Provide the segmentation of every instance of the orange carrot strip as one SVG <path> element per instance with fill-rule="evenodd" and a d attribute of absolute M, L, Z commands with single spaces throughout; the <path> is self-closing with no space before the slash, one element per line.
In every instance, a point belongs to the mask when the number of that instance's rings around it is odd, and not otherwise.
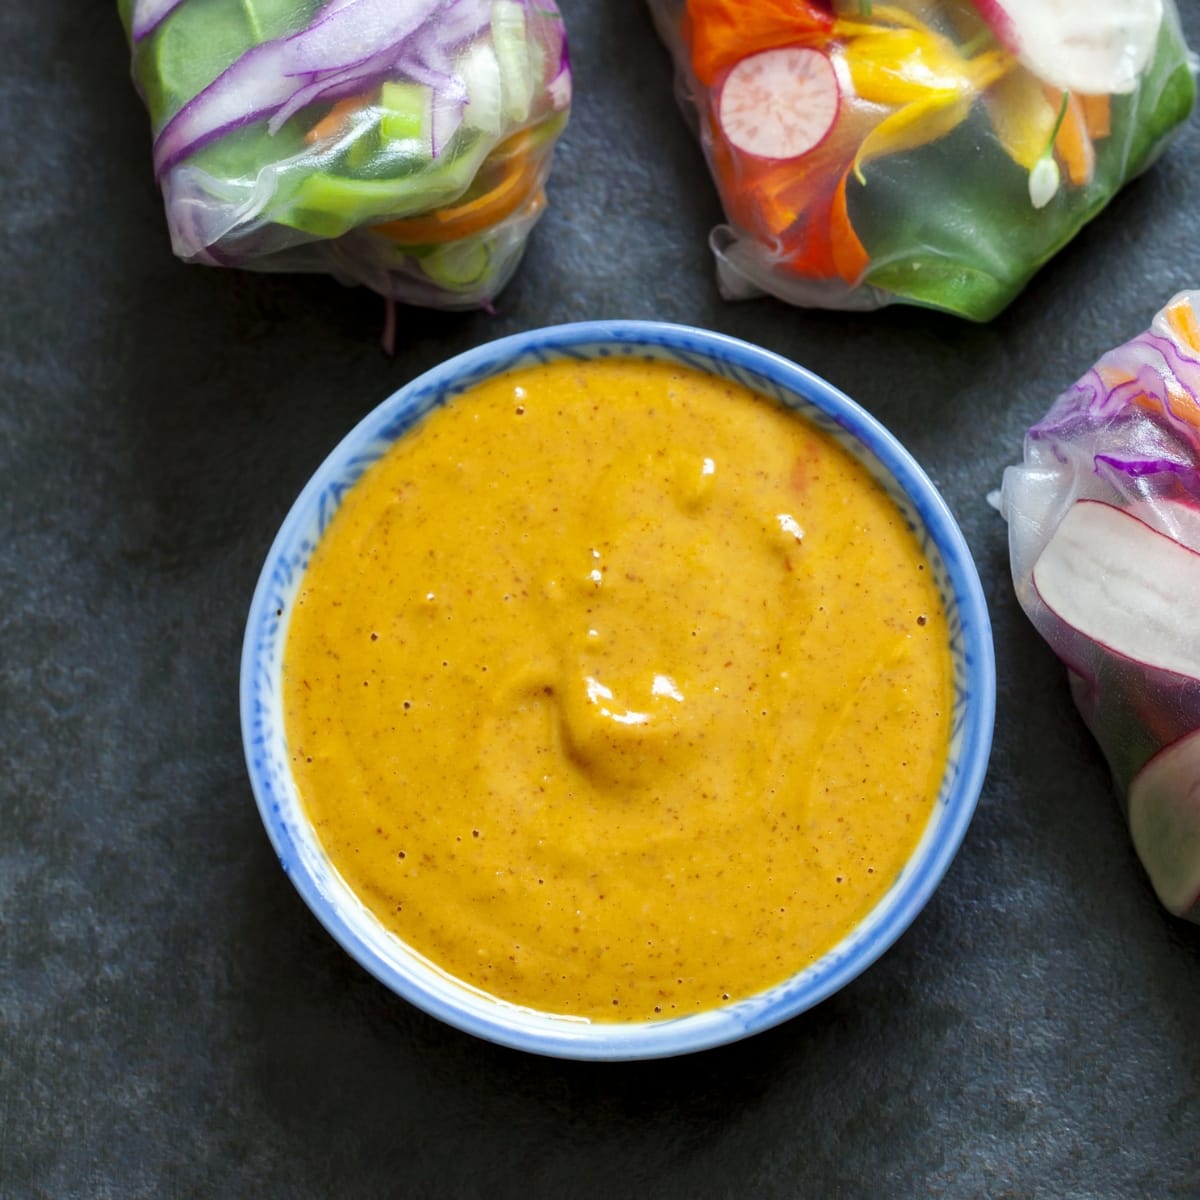
<path fill-rule="evenodd" d="M 1182 344 L 1193 350 L 1200 350 L 1200 322 L 1191 304 L 1185 300 L 1180 300 L 1166 308 L 1166 319 Z"/>
<path fill-rule="evenodd" d="M 1080 97 L 1083 109 L 1086 129 L 1093 141 L 1109 136 L 1111 129 L 1111 109 L 1109 96 L 1105 94 L 1098 95 L 1085 95 Z"/>
<path fill-rule="evenodd" d="M 521 131 L 494 153 L 502 156 L 497 164 L 499 176 L 492 187 L 471 199 L 424 215 L 385 222 L 374 226 L 373 230 L 404 244 L 438 244 L 456 240 L 489 228 L 514 212 L 528 199 L 536 181 L 537 160 L 530 159 L 528 131 Z"/>
<path fill-rule="evenodd" d="M 1055 141 L 1054 148 L 1067 170 L 1068 179 L 1072 185 L 1081 186 L 1091 182 L 1095 166 L 1094 148 L 1087 129 L 1083 106 L 1077 96 L 1068 93 L 1066 112 Z M 1054 89 L 1047 89 L 1047 97 L 1056 108 L 1061 107 L 1063 93 Z"/>
<path fill-rule="evenodd" d="M 1160 398 L 1141 393 L 1132 399 L 1131 406 L 1159 416 L 1167 416 L 1169 407 L 1169 416 L 1177 423 L 1181 421 L 1200 431 L 1200 405 L 1192 396 L 1177 384 L 1168 384 L 1168 397 L 1166 403 Z"/>
<path fill-rule="evenodd" d="M 336 136 L 346 124 L 352 115 L 367 103 L 366 97 L 362 96 L 346 97 L 335 103 L 326 115 L 308 130 L 304 136 L 305 142 L 310 145 L 327 138 Z"/>

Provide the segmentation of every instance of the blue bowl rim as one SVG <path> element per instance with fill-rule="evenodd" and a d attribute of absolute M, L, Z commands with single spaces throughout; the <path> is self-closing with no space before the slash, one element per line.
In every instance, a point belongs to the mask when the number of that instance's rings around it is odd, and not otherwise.
<path fill-rule="evenodd" d="M 995 710 L 995 662 L 987 605 L 970 550 L 944 499 L 915 459 L 875 417 L 819 376 L 783 356 L 729 335 L 689 326 L 644 320 L 598 320 L 535 328 L 481 344 L 440 363 L 406 384 L 365 415 L 327 455 L 292 505 L 271 546 L 250 604 L 243 647 L 239 691 L 243 744 L 252 787 L 261 818 L 283 868 L 316 918 L 358 963 L 396 994 L 450 1025 L 501 1045 L 554 1057 L 615 1061 L 675 1056 L 730 1043 L 779 1024 L 814 1007 L 858 977 L 895 943 L 921 912 L 957 853 L 976 808 L 989 761 Z M 429 983 L 401 972 L 365 941 L 351 919 L 332 902 L 302 862 L 254 750 L 258 634 L 275 615 L 273 566 L 301 528 L 307 528 L 325 487 L 355 455 L 423 397 L 438 391 L 447 399 L 478 380 L 508 369 L 522 353 L 593 348 L 600 358 L 606 345 L 664 351 L 714 362 L 759 378 L 829 417 L 875 459 L 915 509 L 941 557 L 959 614 L 970 682 L 958 765 L 937 840 L 924 839 L 902 877 L 867 918 L 871 932 L 839 959 L 836 953 L 856 932 L 804 971 L 755 997 L 706 1012 L 659 1021 L 624 1024 L 591 1023 L 536 1014 L 463 990 L 462 998 L 447 999 L 445 984 L 455 984 L 440 969 L 410 954 L 430 976 Z M 814 979 L 810 986 L 794 986 L 805 977 Z M 836 961 L 813 977 L 827 959 Z"/>

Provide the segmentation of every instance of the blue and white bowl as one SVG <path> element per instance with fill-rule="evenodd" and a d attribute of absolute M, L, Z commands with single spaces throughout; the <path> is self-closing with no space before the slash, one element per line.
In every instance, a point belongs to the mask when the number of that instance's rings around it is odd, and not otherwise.
<path fill-rule="evenodd" d="M 578 1059 L 615 1060 L 670 1056 L 731 1042 L 779 1024 L 819 1003 L 853 979 L 888 949 L 921 911 L 953 859 L 973 814 L 988 762 L 994 713 L 994 658 L 987 610 L 972 558 L 958 527 L 931 481 L 893 436 L 859 406 L 818 377 L 781 357 L 727 336 L 692 328 L 640 321 L 601 321 L 533 330 L 478 347 L 434 368 L 390 397 L 357 425 L 326 459 L 295 502 L 270 551 L 251 604 L 244 646 L 240 695 L 245 753 L 260 813 L 283 867 L 318 919 L 354 958 L 394 992 L 447 1023 L 494 1042 L 542 1054 Z M 595 1022 L 527 1010 L 496 999 L 452 978 L 385 929 L 331 866 L 302 807 L 289 767 L 281 698 L 282 658 L 289 619 L 309 557 L 346 492 L 379 457 L 426 413 L 493 375 L 553 359 L 635 358 L 666 360 L 736 381 L 803 414 L 861 460 L 899 505 L 919 537 L 944 599 L 954 648 L 955 693 L 949 761 L 929 826 L 907 865 L 871 913 L 836 946 L 808 968 L 760 994 L 700 1014 L 629 1024 Z"/>

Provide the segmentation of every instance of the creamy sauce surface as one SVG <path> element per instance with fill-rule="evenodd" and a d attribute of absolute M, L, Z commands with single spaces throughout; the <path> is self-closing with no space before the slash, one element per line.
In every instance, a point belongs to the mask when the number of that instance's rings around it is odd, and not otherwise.
<path fill-rule="evenodd" d="M 289 628 L 284 667 L 286 729 L 295 777 L 306 809 L 336 869 L 386 926 L 447 972 L 513 1004 L 604 1020 L 661 1019 L 711 1008 L 779 982 L 819 957 L 870 911 L 895 878 L 925 829 L 945 766 L 953 685 L 949 637 L 937 589 L 916 540 L 895 505 L 851 456 L 811 424 L 733 384 L 666 364 L 607 360 L 526 368 L 486 383 L 425 418 L 349 491 L 309 565 Z"/>

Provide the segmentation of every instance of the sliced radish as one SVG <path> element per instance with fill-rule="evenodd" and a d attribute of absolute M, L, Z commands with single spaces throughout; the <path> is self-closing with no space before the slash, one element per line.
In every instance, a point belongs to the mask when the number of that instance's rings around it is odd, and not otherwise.
<path fill-rule="evenodd" d="M 1163 16 L 1163 0 L 974 0 L 975 7 L 1000 42 L 1042 81 L 1062 90 L 1087 94 L 1132 93 L 1153 52 Z"/>
<path fill-rule="evenodd" d="M 1200 679 L 1200 555 L 1154 529 L 1126 511 L 1100 501 L 1079 500 L 1067 512 L 1033 568 L 1033 583 L 1042 600 L 1060 619 L 1086 637 L 1120 655 L 1152 667 Z"/>
<path fill-rule="evenodd" d="M 1195 907 L 1200 896 L 1200 730 L 1195 730 L 1160 751 L 1145 765 L 1134 779 L 1129 789 L 1129 822 L 1133 842 L 1160 900 L 1175 915 L 1186 915 Z"/>
<path fill-rule="evenodd" d="M 839 90 L 833 65 L 826 55 L 811 48 L 791 47 L 768 50 L 742 59 L 730 70 L 719 95 L 717 115 L 721 129 L 732 146 L 746 153 L 769 159 L 787 159 L 802 156 L 820 144 L 833 126 L 839 110 Z"/>
<path fill-rule="evenodd" d="M 1151 500 L 1137 500 L 1130 504 L 1127 511 L 1149 525 L 1194 551 L 1200 553 L 1200 506 L 1192 502 L 1158 497 Z"/>

